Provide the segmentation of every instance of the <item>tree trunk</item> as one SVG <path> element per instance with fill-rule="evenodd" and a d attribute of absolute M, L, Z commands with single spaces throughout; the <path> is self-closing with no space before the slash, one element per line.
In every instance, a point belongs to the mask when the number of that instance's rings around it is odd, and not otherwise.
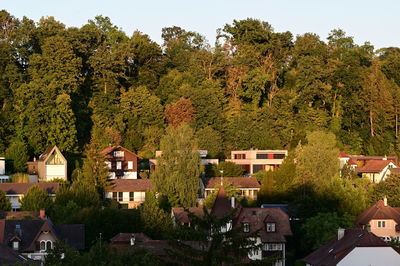
<path fill-rule="evenodd" d="M 374 133 L 373 120 L 372 111 L 371 109 L 369 113 L 370 127 L 370 132 L 372 137 L 374 137 Z"/>

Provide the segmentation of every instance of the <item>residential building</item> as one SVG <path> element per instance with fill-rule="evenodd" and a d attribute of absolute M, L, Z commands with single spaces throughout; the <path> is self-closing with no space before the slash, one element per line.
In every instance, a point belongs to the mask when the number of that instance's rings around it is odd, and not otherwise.
<path fill-rule="evenodd" d="M 55 179 L 60 179 L 67 180 L 67 161 L 60 151 L 57 146 L 49 146 L 44 153 L 40 155 L 37 161 L 35 157 L 33 161 L 27 163 L 28 167 L 28 174 L 34 176 L 38 176 L 40 181 L 47 181 L 45 182 L 51 181 Z"/>
<path fill-rule="evenodd" d="M 144 202 L 145 200 L 146 191 L 151 190 L 153 186 L 150 179 L 116 179 L 112 181 L 112 186 L 106 190 L 105 195 L 106 198 L 115 200 L 120 204 L 122 208 L 130 209 L 137 208 L 140 204 Z"/>
<path fill-rule="evenodd" d="M 368 162 L 375 161 L 389 160 L 390 161 L 397 165 L 398 163 L 398 157 L 396 156 L 375 156 L 355 155 L 349 155 L 344 152 L 339 152 L 340 167 L 341 166 L 342 168 L 344 164 L 347 163 L 357 168 L 361 168 L 367 164 Z"/>
<path fill-rule="evenodd" d="M 0 157 L 0 182 L 8 182 L 9 180 L 9 176 L 5 174 L 5 159 L 4 157 Z"/>
<path fill-rule="evenodd" d="M 140 159 L 136 154 L 121 146 L 111 146 L 104 149 L 101 153 L 105 155 L 106 163 L 109 169 L 110 175 L 109 174 L 110 179 L 138 179 L 138 159 Z"/>
<path fill-rule="evenodd" d="M 206 197 L 212 193 L 213 191 L 217 191 L 222 184 L 231 184 L 234 188 L 238 189 L 239 196 L 248 198 L 256 201 L 259 190 L 261 186 L 258 181 L 255 177 L 216 177 L 214 178 L 210 178 L 205 181 L 205 188 L 204 197 Z"/>
<path fill-rule="evenodd" d="M 210 165 L 218 165 L 219 163 L 219 159 L 213 159 L 207 158 L 208 152 L 207 150 L 196 150 L 199 154 L 200 155 L 201 165 L 205 166 Z M 156 169 L 157 161 L 157 159 L 150 159 L 149 162 L 150 166 L 150 170 L 153 171 Z M 161 151 L 156 151 L 155 156 L 156 158 L 161 157 L 163 152 Z"/>
<path fill-rule="evenodd" d="M 303 259 L 307 266 L 326 266 L 330 265 L 345 266 L 363 265 L 386 266 L 396 266 L 400 265 L 400 254 L 381 239 L 372 233 L 359 228 L 355 228 L 351 229 L 338 229 L 338 236 Z"/>
<path fill-rule="evenodd" d="M 191 226 L 191 222 L 189 218 L 188 212 L 182 207 L 175 207 L 171 209 L 171 216 L 174 226 L 178 225 L 178 224 L 186 226 Z M 191 208 L 187 208 L 190 213 L 192 213 L 198 217 L 202 217 L 204 216 L 204 212 L 203 208 L 199 207 L 189 207 Z"/>
<path fill-rule="evenodd" d="M 231 158 L 226 160 L 242 166 L 245 174 L 253 174 L 263 170 L 268 171 L 277 169 L 282 163 L 284 159 L 288 154 L 288 150 L 261 150 L 251 150 L 231 151 Z"/>
<path fill-rule="evenodd" d="M 385 198 L 382 200 L 380 200 L 359 215 L 356 220 L 356 225 L 361 228 L 366 229 L 385 240 L 386 241 L 391 241 L 392 239 L 396 239 L 400 241 L 400 208 L 396 208 L 392 207 L 387 204 L 387 199 Z"/>
<path fill-rule="evenodd" d="M 9 199 L 11 203 L 12 211 L 16 211 L 20 210 L 21 206 L 20 200 L 23 198 L 26 193 L 32 186 L 37 185 L 42 189 L 46 191 L 51 197 L 55 197 L 56 193 L 58 189 L 59 185 L 58 183 L 45 182 L 43 183 L 0 183 L 0 190 L 4 191 L 6 195 Z"/>
<path fill-rule="evenodd" d="M 54 248 L 55 243 L 59 241 L 64 241 L 71 247 L 80 250 L 84 250 L 85 234 L 83 224 L 73 224 L 55 225 L 48 219 L 24 220 L 4 220 L 0 220 L 0 246 L 3 246 L 11 248 L 16 252 L 30 259 L 38 261 L 43 261 L 49 250 Z"/>
<path fill-rule="evenodd" d="M 385 180 L 386 178 L 390 176 L 391 172 L 390 170 L 393 168 L 398 168 L 398 167 L 393 161 L 387 160 L 369 160 L 363 167 L 359 167 L 355 169 L 355 172 L 363 177 L 367 178 L 373 183 L 378 183 Z"/>

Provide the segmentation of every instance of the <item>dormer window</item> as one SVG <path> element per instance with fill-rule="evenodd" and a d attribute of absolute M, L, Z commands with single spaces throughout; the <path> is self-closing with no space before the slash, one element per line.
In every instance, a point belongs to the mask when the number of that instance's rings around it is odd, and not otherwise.
<path fill-rule="evenodd" d="M 114 151 L 114 157 L 124 157 L 124 151 Z"/>
<path fill-rule="evenodd" d="M 276 224 L 271 222 L 267 222 L 269 223 L 266 223 L 266 231 L 269 232 L 276 232 Z"/>
<path fill-rule="evenodd" d="M 250 224 L 248 223 L 244 223 L 243 226 L 243 231 L 247 233 L 250 232 Z"/>
<path fill-rule="evenodd" d="M 19 241 L 13 241 L 12 244 L 12 246 L 14 250 L 18 250 L 19 248 Z"/>
<path fill-rule="evenodd" d="M 53 248 L 53 244 L 51 240 L 43 240 L 41 241 L 40 242 L 40 252 L 44 252 Z"/>
<path fill-rule="evenodd" d="M 378 228 L 385 228 L 386 226 L 386 222 L 384 221 L 378 221 Z"/>

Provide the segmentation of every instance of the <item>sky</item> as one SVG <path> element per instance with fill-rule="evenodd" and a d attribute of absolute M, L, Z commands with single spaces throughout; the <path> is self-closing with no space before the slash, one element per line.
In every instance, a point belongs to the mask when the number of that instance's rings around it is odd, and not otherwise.
<path fill-rule="evenodd" d="M 382 0 L 378 1 L 366 0 L 270 0 L 213 0 L 192 1 L 188 0 L 129 0 L 36 0 L 0 0 L 0 9 L 4 9 L 19 19 L 25 16 L 38 22 L 41 17 L 53 16 L 67 26 L 81 27 L 97 15 L 109 16 L 113 24 L 124 30 L 130 37 L 136 29 L 148 35 L 157 43 L 162 44 L 161 31 L 162 27 L 179 26 L 186 30 L 195 31 L 205 36 L 211 45 L 215 42 L 216 30 L 227 24 L 231 24 L 234 19 L 256 18 L 270 23 L 276 32 L 291 31 L 294 36 L 308 32 L 317 33 L 324 41 L 332 29 L 342 28 L 349 36 L 354 37 L 355 42 L 361 45 L 368 40 L 376 49 L 393 46 L 400 47 L 400 1 L 392 0 Z"/>

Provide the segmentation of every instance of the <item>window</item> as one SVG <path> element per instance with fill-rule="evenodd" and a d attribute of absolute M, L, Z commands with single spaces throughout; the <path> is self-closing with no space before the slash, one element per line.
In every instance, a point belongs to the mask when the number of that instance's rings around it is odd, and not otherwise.
<path fill-rule="evenodd" d="M 40 241 L 40 251 L 45 251 L 46 249 L 46 242 L 44 241 Z"/>
<path fill-rule="evenodd" d="M 234 154 L 234 159 L 246 159 L 246 154 Z"/>
<path fill-rule="evenodd" d="M 122 169 L 122 162 L 121 161 L 117 161 L 116 164 L 116 169 L 118 170 Z"/>
<path fill-rule="evenodd" d="M 129 192 L 129 201 L 134 201 L 134 192 Z"/>
<path fill-rule="evenodd" d="M 118 192 L 118 201 L 123 201 L 123 192 Z"/>
<path fill-rule="evenodd" d="M 137 202 L 144 202 L 145 200 L 145 192 L 134 192 L 134 201 Z"/>
<path fill-rule="evenodd" d="M 53 245 L 51 240 L 43 240 L 41 241 L 40 242 L 40 251 L 43 252 L 47 250 L 49 250 L 53 248 Z"/>
<path fill-rule="evenodd" d="M 112 195 L 113 200 L 119 201 L 118 200 L 118 192 L 113 192 Z"/>
<path fill-rule="evenodd" d="M 273 154 L 273 158 L 276 159 L 284 159 L 285 158 L 285 154 Z"/>
<path fill-rule="evenodd" d="M 14 250 L 18 250 L 19 248 L 19 242 L 18 241 L 14 241 L 13 243 L 12 241 L 12 245 Z"/>
<path fill-rule="evenodd" d="M 256 159 L 268 159 L 268 154 L 256 154 Z"/>
<path fill-rule="evenodd" d="M 133 169 L 133 161 L 128 161 L 128 169 L 131 170 Z"/>
<path fill-rule="evenodd" d="M 274 243 L 265 243 L 263 247 L 263 250 L 266 251 L 273 251 L 282 250 L 282 244 Z"/>
<path fill-rule="evenodd" d="M 243 226 L 243 231 L 246 232 L 250 232 L 250 227 L 249 223 L 244 223 Z"/>
<path fill-rule="evenodd" d="M 46 244 L 46 250 L 48 250 L 52 249 L 52 242 L 51 241 L 47 241 Z"/>
<path fill-rule="evenodd" d="M 264 170 L 264 165 L 253 165 L 253 173 L 256 173 L 260 171 Z"/>
<path fill-rule="evenodd" d="M 386 226 L 386 225 L 385 221 L 378 221 L 378 228 L 385 228 Z"/>
<path fill-rule="evenodd" d="M 276 228 L 275 223 L 268 223 L 267 222 L 266 227 L 267 232 L 275 232 L 276 230 Z"/>
<path fill-rule="evenodd" d="M 124 157 L 124 151 L 114 151 L 114 157 Z"/>
<path fill-rule="evenodd" d="M 47 161 L 46 164 L 49 165 L 63 165 L 63 161 L 62 159 L 56 151 L 54 151 Z"/>

